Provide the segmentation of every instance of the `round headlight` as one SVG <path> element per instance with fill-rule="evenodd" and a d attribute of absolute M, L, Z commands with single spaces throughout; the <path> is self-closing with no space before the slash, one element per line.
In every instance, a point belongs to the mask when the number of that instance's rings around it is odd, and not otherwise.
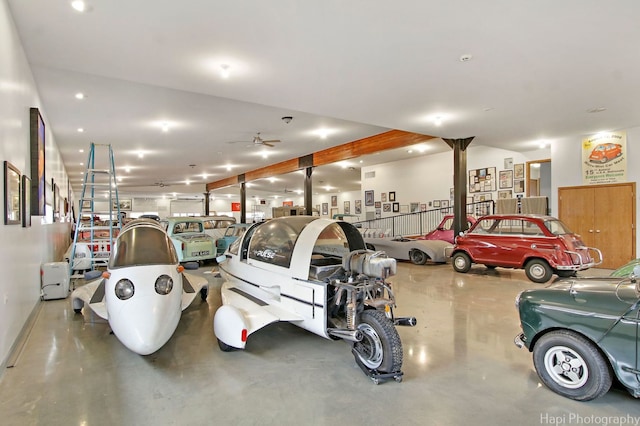
<path fill-rule="evenodd" d="M 133 283 L 127 279 L 121 279 L 116 283 L 115 288 L 115 293 L 117 297 L 121 300 L 126 300 L 130 298 L 134 295 L 134 291 L 135 291 Z"/>
<path fill-rule="evenodd" d="M 170 293 L 173 287 L 173 282 L 172 278 L 167 275 L 162 275 L 156 280 L 155 285 L 155 290 L 157 294 L 161 295 L 165 295 Z"/>

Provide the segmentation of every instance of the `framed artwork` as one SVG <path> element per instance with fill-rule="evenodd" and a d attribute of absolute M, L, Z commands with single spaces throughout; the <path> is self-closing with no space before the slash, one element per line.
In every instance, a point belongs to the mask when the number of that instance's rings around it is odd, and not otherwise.
<path fill-rule="evenodd" d="M 513 170 L 504 170 L 499 172 L 499 188 L 502 189 L 512 188 L 513 186 Z"/>
<path fill-rule="evenodd" d="M 384 203 L 383 206 L 383 211 L 386 212 L 391 212 L 391 203 Z"/>
<path fill-rule="evenodd" d="M 485 168 L 470 170 L 468 172 L 468 193 L 496 191 L 496 167 L 488 167 L 490 168 Z"/>
<path fill-rule="evenodd" d="M 396 200 L 396 195 L 395 191 L 391 191 L 393 192 L 389 192 L 389 196 L 388 198 L 390 202 L 395 202 Z"/>
<path fill-rule="evenodd" d="M 512 169 L 513 167 L 513 158 L 505 158 L 504 161 L 504 169 Z"/>
<path fill-rule="evenodd" d="M 119 199 L 117 205 L 114 199 L 112 207 L 113 210 L 117 210 L 119 206 L 119 211 L 131 211 L 132 209 L 132 200 L 130 199 Z"/>
<path fill-rule="evenodd" d="M 376 219 L 380 219 L 381 217 L 381 210 L 380 208 L 376 208 L 375 211 L 375 215 Z"/>
<path fill-rule="evenodd" d="M 379 201 L 375 201 L 374 206 L 376 208 L 381 208 L 381 202 Z"/>
<path fill-rule="evenodd" d="M 22 176 L 21 199 L 22 223 L 23 227 L 31 227 L 31 180 L 28 176 L 24 175 Z"/>
<path fill-rule="evenodd" d="M 365 191 L 365 206 L 374 206 L 374 191 L 372 190 L 369 190 Z"/>
<path fill-rule="evenodd" d="M 400 207 L 398 202 L 394 202 L 392 205 L 392 208 L 393 212 L 397 212 L 396 213 L 400 211 Z"/>
<path fill-rule="evenodd" d="M 409 206 L 407 205 L 400 205 L 400 213 L 404 214 L 409 213 Z"/>
<path fill-rule="evenodd" d="M 382 202 L 386 202 L 387 200 L 387 193 L 381 193 L 381 200 Z"/>
<path fill-rule="evenodd" d="M 420 211 L 420 203 L 418 202 L 411 202 L 410 205 L 410 211 L 411 213 L 415 213 Z"/>
<path fill-rule="evenodd" d="M 434 200 L 432 204 L 433 204 L 433 207 L 438 208 L 440 207 L 440 200 Z"/>
<path fill-rule="evenodd" d="M 52 180 L 53 204 L 53 208 L 54 222 L 58 217 L 59 219 L 60 208 L 59 210 L 60 202 L 60 197 L 59 186 L 53 182 L 53 178 Z"/>
<path fill-rule="evenodd" d="M 514 179 L 524 179 L 524 163 L 514 164 Z"/>
<path fill-rule="evenodd" d="M 515 180 L 514 183 L 514 192 L 517 193 L 523 193 L 525 189 L 525 187 L 524 180 Z"/>
<path fill-rule="evenodd" d="M 20 207 L 21 207 L 20 190 L 21 176 L 20 172 L 17 168 L 7 161 L 4 161 L 4 210 L 5 216 L 4 221 L 5 225 L 9 225 L 20 224 L 22 219 Z"/>
<path fill-rule="evenodd" d="M 337 197 L 338 196 L 334 195 L 332 196 L 331 197 L 331 206 L 333 207 L 337 207 Z"/>
<path fill-rule="evenodd" d="M 317 214 L 320 214 L 321 208 L 320 204 L 319 204 L 315 206 L 315 210 L 319 213 Z"/>
<path fill-rule="evenodd" d="M 449 200 L 441 200 L 440 203 L 440 207 L 443 208 L 448 208 L 449 206 Z"/>
<path fill-rule="evenodd" d="M 346 214 L 350 214 L 350 201 L 344 201 L 344 213 Z"/>
<path fill-rule="evenodd" d="M 45 216 L 46 185 L 45 172 L 45 124 L 39 112 L 38 108 L 30 108 L 30 165 L 31 171 L 30 175 L 32 180 L 31 185 L 31 211 L 32 215 Z"/>
<path fill-rule="evenodd" d="M 355 200 L 355 214 L 361 214 L 362 212 L 361 208 L 362 204 L 362 200 Z"/>
<path fill-rule="evenodd" d="M 328 203 L 322 203 L 322 215 L 326 216 L 327 214 L 328 216 Z"/>
<path fill-rule="evenodd" d="M 506 199 L 513 198 L 511 190 L 499 190 L 498 193 L 498 199 Z"/>
<path fill-rule="evenodd" d="M 427 209 L 427 205 L 425 202 L 424 204 L 420 204 L 420 210 L 421 212 L 425 212 Z"/>

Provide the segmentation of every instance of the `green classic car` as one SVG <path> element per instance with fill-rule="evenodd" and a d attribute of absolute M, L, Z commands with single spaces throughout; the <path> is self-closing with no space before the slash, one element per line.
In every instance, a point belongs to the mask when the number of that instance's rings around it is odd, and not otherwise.
<path fill-rule="evenodd" d="M 533 353 L 533 363 L 539 377 L 546 386 L 560 395 L 579 401 L 592 400 L 605 394 L 611 387 L 614 375 L 619 381 L 635 397 L 640 397 L 640 341 L 638 337 L 640 318 L 640 283 L 636 277 L 640 277 L 640 266 L 629 276 L 625 278 L 608 277 L 602 278 L 578 278 L 557 281 L 543 289 L 525 290 L 516 297 L 516 306 L 519 312 L 522 331 L 513 341 L 519 348 L 526 347 Z"/>

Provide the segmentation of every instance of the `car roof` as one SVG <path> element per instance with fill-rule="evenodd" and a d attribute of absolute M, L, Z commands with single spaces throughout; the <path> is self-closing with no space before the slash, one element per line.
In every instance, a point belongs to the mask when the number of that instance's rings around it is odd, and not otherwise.
<path fill-rule="evenodd" d="M 548 215 L 532 214 L 492 214 L 490 215 L 486 215 L 479 218 L 478 221 L 485 219 L 502 219 L 506 220 L 513 219 L 536 219 L 545 221 L 546 220 L 559 220 L 556 218 Z"/>

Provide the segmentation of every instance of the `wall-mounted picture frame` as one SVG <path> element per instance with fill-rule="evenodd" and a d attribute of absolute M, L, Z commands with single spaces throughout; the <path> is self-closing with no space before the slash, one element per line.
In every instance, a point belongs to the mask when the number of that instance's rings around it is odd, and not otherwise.
<path fill-rule="evenodd" d="M 398 202 L 394 202 L 393 204 L 392 202 L 392 209 L 394 213 L 396 213 L 400 211 L 400 207 Z"/>
<path fill-rule="evenodd" d="M 418 202 L 411 202 L 410 205 L 410 211 L 411 213 L 415 213 L 420 212 L 420 203 Z"/>
<path fill-rule="evenodd" d="M 323 216 L 327 216 L 328 214 L 328 203 L 322 203 L 322 214 Z"/>
<path fill-rule="evenodd" d="M 440 207 L 443 208 L 448 208 L 450 203 L 449 204 L 449 200 L 441 200 L 440 203 Z"/>
<path fill-rule="evenodd" d="M 396 192 L 394 191 L 390 191 L 389 194 L 388 200 L 391 202 L 395 202 L 396 200 Z"/>
<path fill-rule="evenodd" d="M 31 180 L 28 176 L 24 175 L 22 177 L 21 193 L 22 197 L 21 201 L 22 221 L 22 227 L 31 227 Z"/>
<path fill-rule="evenodd" d="M 344 201 L 344 214 L 350 214 L 350 201 Z"/>
<path fill-rule="evenodd" d="M 30 108 L 30 158 L 31 194 L 31 214 L 38 216 L 45 216 L 46 212 L 46 186 L 45 167 L 46 163 L 45 154 L 45 124 L 39 112 L 38 108 Z"/>
<path fill-rule="evenodd" d="M 513 186 L 513 170 L 503 170 L 499 172 L 499 189 L 503 189 L 512 188 Z"/>
<path fill-rule="evenodd" d="M 381 202 L 387 202 L 387 193 L 383 193 L 385 192 L 381 193 Z"/>
<path fill-rule="evenodd" d="M 422 203 L 421 205 L 420 203 L 420 211 L 423 212 L 427 211 L 427 205 L 426 203 Z"/>
<path fill-rule="evenodd" d="M 362 208 L 361 210 L 362 204 L 362 200 L 355 200 L 355 214 L 359 215 L 360 214 L 362 213 Z"/>
<path fill-rule="evenodd" d="M 432 204 L 434 208 L 439 208 L 440 206 L 440 202 L 441 204 L 440 200 L 433 200 Z"/>
<path fill-rule="evenodd" d="M 132 200 L 130 199 L 119 199 L 117 205 L 114 199 L 112 207 L 113 210 L 117 210 L 119 205 L 119 210 L 122 211 L 131 211 L 132 209 Z"/>
<path fill-rule="evenodd" d="M 517 193 L 523 193 L 525 190 L 525 180 L 515 180 L 514 183 L 514 192 Z"/>
<path fill-rule="evenodd" d="M 514 179 L 524 179 L 524 163 L 519 163 L 514 165 Z"/>
<path fill-rule="evenodd" d="M 365 193 L 365 206 L 374 206 L 374 191 L 372 190 L 366 190 Z"/>
<path fill-rule="evenodd" d="M 375 201 L 374 203 L 374 207 L 377 208 L 381 208 L 381 202 L 379 201 Z"/>
<path fill-rule="evenodd" d="M 18 168 L 7 161 L 4 161 L 4 224 L 7 225 L 21 224 L 21 203 L 20 192 L 21 174 Z"/>
<path fill-rule="evenodd" d="M 400 212 L 401 214 L 405 214 L 409 213 L 409 205 L 400 205 Z"/>
<path fill-rule="evenodd" d="M 331 206 L 333 207 L 337 207 L 337 195 L 332 195 L 331 198 Z"/>
<path fill-rule="evenodd" d="M 391 203 L 383 203 L 383 212 L 391 212 Z"/>
<path fill-rule="evenodd" d="M 504 169 L 512 169 L 513 167 L 513 159 L 512 157 L 510 158 L 504 158 Z"/>
<path fill-rule="evenodd" d="M 499 190 L 498 193 L 498 199 L 506 199 L 513 198 L 512 191 L 510 190 Z"/>

